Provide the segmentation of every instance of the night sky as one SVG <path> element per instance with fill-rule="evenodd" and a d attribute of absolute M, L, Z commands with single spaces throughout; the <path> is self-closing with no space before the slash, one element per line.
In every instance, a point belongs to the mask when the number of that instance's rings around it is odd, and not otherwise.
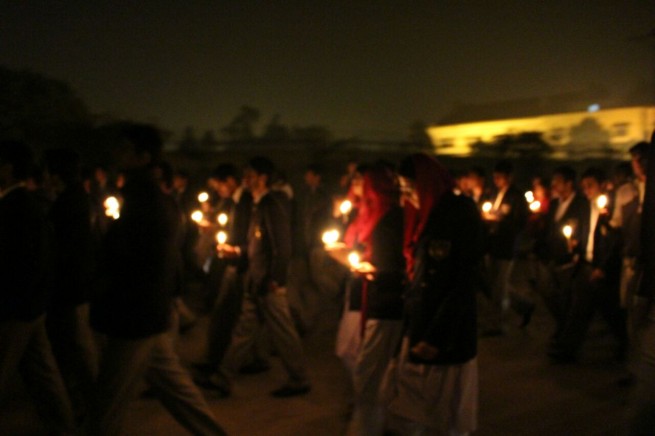
<path fill-rule="evenodd" d="M 277 112 L 286 125 L 325 125 L 338 136 L 404 138 L 412 121 L 435 122 L 457 102 L 474 103 L 548 95 L 587 89 L 594 84 L 606 87 L 613 96 L 621 97 L 655 75 L 655 38 L 637 39 L 655 29 L 655 0 L 574 1 L 488 1 L 484 0 L 436 1 L 203 1 L 143 0 L 135 1 L 58 1 L 2 0 L 0 4 L 0 64 L 15 69 L 26 69 L 69 82 L 94 113 L 152 121 L 176 132 L 191 124 L 200 133 L 226 125 L 244 103 L 261 109 L 263 125 Z"/>

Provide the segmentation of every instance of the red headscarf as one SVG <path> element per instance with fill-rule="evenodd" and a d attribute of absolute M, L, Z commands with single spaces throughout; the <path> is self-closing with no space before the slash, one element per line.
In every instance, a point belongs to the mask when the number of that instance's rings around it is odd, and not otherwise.
<path fill-rule="evenodd" d="M 453 190 L 455 185 L 454 181 L 446 168 L 434 158 L 424 154 L 415 154 L 411 156 L 414 166 L 416 176 L 414 181 L 419 201 L 419 210 L 406 201 L 404 207 L 405 230 L 404 235 L 404 254 L 406 261 L 408 275 L 412 279 L 414 264 L 414 252 L 416 244 L 424 230 L 432 210 L 437 206 L 444 194 Z"/>
<path fill-rule="evenodd" d="M 389 210 L 396 201 L 395 188 L 395 181 L 391 171 L 382 166 L 374 166 L 365 170 L 363 174 L 363 194 L 359 204 L 358 214 L 356 218 L 349 226 L 344 237 L 344 241 L 348 246 L 352 246 L 356 243 L 365 243 L 367 248 L 364 254 L 364 260 L 370 259 L 370 245 L 366 243 L 370 238 L 373 231 L 379 221 Z"/>

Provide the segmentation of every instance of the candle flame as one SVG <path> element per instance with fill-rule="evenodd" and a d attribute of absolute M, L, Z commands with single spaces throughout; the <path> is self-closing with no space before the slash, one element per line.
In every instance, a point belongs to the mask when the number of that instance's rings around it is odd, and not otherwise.
<path fill-rule="evenodd" d="M 601 195 L 596 199 L 596 203 L 599 209 L 603 209 L 606 207 L 607 207 L 609 201 L 607 196 L 605 195 Z"/>
<path fill-rule="evenodd" d="M 200 203 L 204 203 L 208 201 L 209 199 L 209 194 L 206 192 L 202 192 L 200 193 L 199 193 L 197 198 Z"/>
<path fill-rule="evenodd" d="M 194 222 L 199 223 L 203 220 L 204 216 L 204 215 L 201 210 L 196 210 L 191 214 L 191 218 Z"/>
<path fill-rule="evenodd" d="M 118 219 L 120 216 L 120 204 L 117 198 L 113 196 L 109 196 L 111 197 L 107 197 L 103 203 L 103 205 L 105 208 L 105 215 L 113 218 L 114 219 Z"/>
<path fill-rule="evenodd" d="M 570 239 L 573 233 L 573 227 L 570 225 L 566 225 L 562 228 L 562 232 L 567 239 Z"/>
<path fill-rule="evenodd" d="M 532 191 L 528 191 L 523 195 L 525 195 L 526 201 L 529 203 L 533 203 L 535 200 L 534 195 Z"/>
<path fill-rule="evenodd" d="M 541 203 L 537 200 L 531 202 L 529 206 L 530 210 L 533 212 L 537 212 L 539 211 L 541 207 Z"/>
<path fill-rule="evenodd" d="M 492 210 L 493 206 L 491 202 L 487 201 L 488 202 L 483 203 L 482 207 L 482 211 L 486 213 L 488 213 Z"/>
<path fill-rule="evenodd" d="M 349 200 L 345 200 L 340 204 L 339 209 L 342 215 L 346 215 L 349 214 L 352 209 L 352 202 Z"/>
<path fill-rule="evenodd" d="M 340 235 L 338 230 L 334 229 L 326 231 L 325 231 L 322 236 L 322 241 L 323 243 L 328 245 L 336 243 L 339 239 Z"/>
<path fill-rule="evenodd" d="M 218 244 L 222 245 L 226 243 L 227 239 L 227 233 L 224 231 L 219 231 L 216 236 L 216 241 L 217 239 Z"/>
<path fill-rule="evenodd" d="M 221 226 L 225 226 L 226 225 L 228 221 L 228 217 L 227 214 L 223 213 L 222 213 L 217 216 L 217 221 Z"/>
<path fill-rule="evenodd" d="M 360 263 L 360 257 L 359 253 L 355 252 L 351 252 L 348 256 L 348 260 L 351 265 L 351 266 L 356 268 Z"/>

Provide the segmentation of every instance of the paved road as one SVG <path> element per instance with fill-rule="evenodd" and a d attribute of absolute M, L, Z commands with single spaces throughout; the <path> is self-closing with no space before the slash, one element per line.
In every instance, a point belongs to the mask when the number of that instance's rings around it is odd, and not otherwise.
<path fill-rule="evenodd" d="M 546 342 L 552 326 L 544 310 L 539 307 L 532 322 L 525 331 L 514 328 L 506 337 L 481 339 L 479 356 L 481 387 L 479 435 L 622 435 L 624 431 L 630 388 L 620 387 L 617 381 L 624 373 L 622 367 L 611 362 L 613 343 L 600 323 L 594 325 L 584 349 L 580 362 L 574 365 L 552 365 L 545 358 Z M 289 399 L 273 399 L 267 394 L 285 378 L 277 360 L 269 373 L 239 377 L 232 398 L 218 399 L 207 393 L 208 401 L 226 430 L 233 435 L 344 435 L 349 409 L 349 384 L 346 373 L 333 354 L 333 349 L 338 310 L 337 303 L 327 301 L 323 304 L 320 320 L 304 338 L 314 390 L 307 396 Z M 131 404 L 126 435 L 184 435 L 184 431 L 167 413 L 156 400 L 137 399 Z M 33 435 L 45 434 L 18 379 L 12 388 L 13 398 L 10 405 L 0 415 L 0 435 Z M 206 319 L 202 319 L 195 327 L 180 338 L 179 349 L 183 360 L 188 363 L 201 358 L 204 343 L 203 338 Z"/>

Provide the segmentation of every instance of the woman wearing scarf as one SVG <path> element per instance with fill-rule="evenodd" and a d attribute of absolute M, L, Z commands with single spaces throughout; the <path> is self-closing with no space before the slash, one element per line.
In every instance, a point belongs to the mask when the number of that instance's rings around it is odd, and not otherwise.
<path fill-rule="evenodd" d="M 402 211 L 397 205 L 397 193 L 393 172 L 383 164 L 362 169 L 362 191 L 357 218 L 349 227 L 345 236 L 345 244 L 358 250 L 362 263 L 352 267 L 356 276 L 351 283 L 350 308 L 360 308 L 360 317 L 357 332 L 360 336 L 361 341 L 352 372 L 354 392 L 354 412 L 348 435 L 383 435 L 385 422 L 384 407 L 378 399 L 379 386 L 387 365 L 392 356 L 401 337 L 402 325 L 402 296 L 405 266 L 402 252 L 403 236 L 403 221 Z"/>
<path fill-rule="evenodd" d="M 477 370 L 476 303 L 474 285 L 472 281 L 474 269 L 483 255 L 482 224 L 476 207 L 470 199 L 453 193 L 454 184 L 446 169 L 434 159 L 424 154 L 415 154 L 402 161 L 399 173 L 400 187 L 405 213 L 404 253 L 407 264 L 408 284 L 405 296 L 405 323 L 394 388 L 389 400 L 389 410 L 402 434 L 416 434 L 461 435 L 474 431 L 477 425 L 478 377 Z"/>

